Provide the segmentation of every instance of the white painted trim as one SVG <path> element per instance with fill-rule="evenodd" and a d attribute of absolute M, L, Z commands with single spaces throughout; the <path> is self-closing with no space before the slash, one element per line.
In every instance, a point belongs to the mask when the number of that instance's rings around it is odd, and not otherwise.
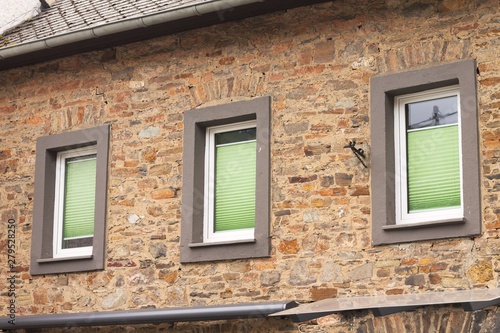
<path fill-rule="evenodd" d="M 97 145 L 87 147 L 64 151 L 58 153 L 56 160 L 55 194 L 54 205 L 54 218 L 53 251 L 53 258 L 62 258 L 92 255 L 92 251 L 93 247 L 91 246 L 77 248 L 65 249 L 62 248 L 63 236 L 63 221 L 65 178 L 65 171 L 66 159 L 71 158 L 93 154 L 97 154 Z"/>
<path fill-rule="evenodd" d="M 214 194 L 215 149 L 215 134 L 250 128 L 256 128 L 256 120 L 248 121 L 225 125 L 210 127 L 206 129 L 205 173 L 204 213 L 203 242 L 205 243 L 226 242 L 231 241 L 254 240 L 255 236 L 255 228 L 249 228 L 237 230 L 214 232 Z"/>

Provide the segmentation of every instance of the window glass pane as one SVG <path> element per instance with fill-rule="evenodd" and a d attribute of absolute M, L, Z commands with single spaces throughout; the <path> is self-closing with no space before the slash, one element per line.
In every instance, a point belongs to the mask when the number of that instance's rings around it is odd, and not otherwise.
<path fill-rule="evenodd" d="M 216 144 L 217 145 L 247 141 L 256 139 L 256 128 L 250 128 L 246 129 L 225 132 L 216 134 L 215 136 Z"/>
<path fill-rule="evenodd" d="M 63 243 L 62 248 L 72 248 L 92 245 L 92 240 L 94 228 L 94 214 L 96 178 L 96 154 L 65 159 L 65 183 L 63 235 Z"/>
<path fill-rule="evenodd" d="M 408 186 L 408 209 L 410 213 L 421 210 L 457 207 L 461 205 L 460 177 L 459 136 L 457 96 L 436 99 L 414 103 L 406 104 L 407 124 L 408 128 L 407 132 Z"/>
<path fill-rule="evenodd" d="M 216 146 L 215 179 L 215 215 L 214 232 L 251 228 L 255 227 L 255 199 L 256 177 L 256 141 L 247 141 L 238 143 L 226 144 Z M 221 136 L 227 138 L 233 136 L 244 137 L 243 140 L 250 140 L 253 131 L 253 138 L 255 138 L 255 128 L 249 130 L 237 131 L 218 134 L 215 137 Z M 226 142 L 229 140 L 219 140 L 215 139 L 219 142 Z"/>
<path fill-rule="evenodd" d="M 424 128 L 428 127 L 458 123 L 458 105 L 457 96 L 451 96 L 437 99 L 428 100 L 406 104 L 406 109 L 407 129 L 413 129 Z"/>

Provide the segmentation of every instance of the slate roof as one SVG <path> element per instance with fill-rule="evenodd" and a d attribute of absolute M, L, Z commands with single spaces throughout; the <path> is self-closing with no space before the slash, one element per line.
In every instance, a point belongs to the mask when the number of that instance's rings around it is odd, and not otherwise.
<path fill-rule="evenodd" d="M 46 9 L 32 19 L 7 32 L 2 36 L 0 36 L 0 48 L 24 43 L 49 37 L 75 31 L 132 18 L 146 16 L 152 14 L 207 2 L 211 0 L 57 0 L 50 8 Z"/>
<path fill-rule="evenodd" d="M 56 0 L 51 2 L 51 7 L 43 10 L 36 16 L 0 36 L 0 71 L 47 61 L 85 52 L 108 48 L 166 35 L 251 17 L 332 0 Z"/>

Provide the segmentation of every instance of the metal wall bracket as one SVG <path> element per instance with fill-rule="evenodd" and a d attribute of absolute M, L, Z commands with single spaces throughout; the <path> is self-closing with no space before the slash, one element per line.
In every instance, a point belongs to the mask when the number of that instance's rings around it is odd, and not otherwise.
<path fill-rule="evenodd" d="M 367 158 L 366 157 L 364 153 L 364 150 L 360 148 L 356 148 L 355 145 L 356 145 L 356 141 L 350 141 L 348 145 L 344 146 L 344 148 L 350 148 L 353 152 L 354 154 L 357 158 L 362 164 L 366 169 L 367 167 L 368 166 L 364 163 L 363 159 Z"/>

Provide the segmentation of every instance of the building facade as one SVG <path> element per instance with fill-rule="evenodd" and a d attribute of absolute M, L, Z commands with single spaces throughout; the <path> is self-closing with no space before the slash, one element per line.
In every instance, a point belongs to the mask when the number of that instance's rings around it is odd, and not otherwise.
<path fill-rule="evenodd" d="M 495 289 L 499 286 L 500 255 L 500 7 L 497 0 L 388 1 L 328 1 L 173 33 L 162 36 L 7 69 L 0 72 L 0 274 L 0 313 L 9 321 L 13 303 L 18 324 L 24 316 L 60 314 L 178 308 L 208 308 L 212 306 L 285 301 L 307 303 L 334 298 L 368 297 Z M 367 310 L 354 309 L 295 324 L 289 317 L 249 318 L 84 327 L 25 328 L 27 332 L 493 332 L 500 329 L 500 314 L 496 305 L 469 312 L 450 304 L 431 304 L 380 317 Z M 69 198 L 59 186 L 70 179 L 70 164 L 94 160 L 91 176 L 76 185 L 78 193 L 89 183 L 95 184 L 91 244 L 54 245 L 58 215 Z M 222 186 L 244 188 L 245 165 L 255 165 L 250 192 L 229 192 L 229 212 L 237 211 L 236 223 L 228 218 L 227 230 L 251 230 L 219 238 L 215 221 L 205 221 L 206 212 L 224 210 L 208 200 Z M 418 173 L 407 166 L 413 157 L 431 167 L 423 177 L 428 180 L 421 193 L 411 185 Z M 222 162 L 223 148 L 237 142 L 249 147 L 239 158 Z M 246 194 L 253 193 L 249 226 L 240 226 Z M 455 203 L 419 203 L 416 197 L 433 198 L 435 193 L 445 193 L 443 201 L 457 195 Z M 413 117 L 412 108 L 429 101 L 435 109 L 421 118 Z M 246 132 L 241 136 L 218 145 L 217 133 Z M 431 164 L 456 150 L 455 166 Z M 453 134 L 424 134 L 430 128 L 448 128 Z M 455 175 L 449 185 L 434 188 L 449 175 Z M 209 168 L 209 156 L 226 165 Z M 87 222 L 75 222 L 75 235 L 86 235 L 78 228 Z M 85 214 L 76 210 L 76 221 Z M 53 208 L 58 199 L 63 207 Z M 424 144 L 413 149 L 412 142 Z"/>

